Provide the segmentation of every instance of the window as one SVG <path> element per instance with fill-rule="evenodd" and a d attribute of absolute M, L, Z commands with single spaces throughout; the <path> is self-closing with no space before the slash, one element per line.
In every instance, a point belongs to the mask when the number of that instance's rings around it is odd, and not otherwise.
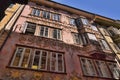
<path fill-rule="evenodd" d="M 60 15 L 58 14 L 52 14 L 52 19 L 56 21 L 60 21 Z"/>
<path fill-rule="evenodd" d="M 43 26 L 41 26 L 40 29 L 40 36 L 48 37 L 48 29 L 50 28 Z"/>
<path fill-rule="evenodd" d="M 116 64 L 116 63 L 111 62 L 107 62 L 93 59 L 86 58 L 84 57 L 80 57 L 80 60 L 83 73 L 85 76 L 94 76 L 108 78 L 113 78 L 118 80 L 120 77 L 120 70 Z M 112 74 L 114 76 L 111 76 L 111 72 Z"/>
<path fill-rule="evenodd" d="M 88 25 L 89 23 L 87 19 L 85 18 L 81 18 L 81 20 L 84 25 Z"/>
<path fill-rule="evenodd" d="M 59 72 L 63 72 L 64 71 L 64 67 L 63 64 L 64 66 L 63 59 L 63 55 L 59 53 L 51 52 L 50 61 L 50 71 Z"/>
<path fill-rule="evenodd" d="M 46 11 L 43 11 L 43 18 L 51 19 L 50 18 L 50 13 Z"/>
<path fill-rule="evenodd" d="M 96 72 L 95 68 L 93 64 L 93 61 L 90 59 L 84 58 L 80 58 L 81 64 L 82 64 L 82 68 L 84 75 L 91 76 L 96 76 L 97 75 Z"/>
<path fill-rule="evenodd" d="M 110 50 L 110 49 L 106 41 L 102 39 L 101 41 L 100 39 L 100 44 L 102 48 L 102 49 L 109 50 Z"/>
<path fill-rule="evenodd" d="M 34 35 L 36 28 L 36 24 L 30 23 L 26 23 L 27 25 L 26 24 L 25 34 L 29 34 Z"/>
<path fill-rule="evenodd" d="M 35 49 L 23 47 L 17 47 L 17 48 L 11 63 L 10 66 L 13 67 L 27 68 L 32 69 L 45 71 L 58 72 L 62 72 L 62 74 L 65 70 L 64 69 L 64 57 L 63 59 L 64 55 L 62 53 L 47 51 L 48 50 Z"/>
<path fill-rule="evenodd" d="M 97 27 L 95 25 L 91 25 L 91 28 L 96 31 L 98 31 Z"/>
<path fill-rule="evenodd" d="M 110 70 L 112 72 L 113 78 L 118 79 L 116 80 L 120 79 L 120 70 L 117 65 L 116 63 L 109 62 L 107 63 Z"/>
<path fill-rule="evenodd" d="M 31 14 L 37 16 L 41 15 L 40 14 L 40 10 L 36 9 L 33 9 Z"/>
<path fill-rule="evenodd" d="M 11 63 L 11 66 L 17 67 L 21 67 L 26 68 L 28 67 L 28 64 L 31 52 L 31 49 L 29 48 L 18 47 L 16 50 L 15 54 Z"/>
<path fill-rule="evenodd" d="M 98 72 L 99 76 L 102 77 L 106 77 L 111 78 L 111 76 L 106 64 L 105 63 L 104 61 L 97 61 L 99 60 L 95 61 Z"/>
<path fill-rule="evenodd" d="M 61 30 L 57 29 L 53 29 L 53 38 L 57 39 L 61 39 Z"/>
<path fill-rule="evenodd" d="M 94 40 L 97 41 L 97 39 L 95 35 L 90 33 L 87 33 L 88 36 L 90 40 Z"/>
<path fill-rule="evenodd" d="M 74 43 L 77 44 L 82 44 L 82 40 L 80 35 L 77 33 L 72 33 Z"/>
<path fill-rule="evenodd" d="M 69 20 L 69 24 L 74 25 L 75 25 L 75 19 L 72 18 Z"/>

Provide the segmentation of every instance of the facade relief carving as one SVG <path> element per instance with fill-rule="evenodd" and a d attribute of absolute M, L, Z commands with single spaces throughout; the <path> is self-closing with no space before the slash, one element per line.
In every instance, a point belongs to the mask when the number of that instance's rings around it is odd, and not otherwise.
<path fill-rule="evenodd" d="M 65 51 L 69 51 L 72 50 L 74 52 L 81 52 L 82 49 L 83 51 L 82 47 L 73 45 L 67 44 L 61 41 L 52 39 L 46 39 L 48 38 L 34 36 L 34 37 L 31 35 L 27 36 L 29 35 L 25 36 L 27 35 L 21 35 L 20 34 L 19 39 L 20 44 L 25 45 L 29 45 L 27 46 L 32 45 L 34 45 L 39 47 L 40 48 L 51 49 L 52 50 L 63 51 L 61 52 Z"/>

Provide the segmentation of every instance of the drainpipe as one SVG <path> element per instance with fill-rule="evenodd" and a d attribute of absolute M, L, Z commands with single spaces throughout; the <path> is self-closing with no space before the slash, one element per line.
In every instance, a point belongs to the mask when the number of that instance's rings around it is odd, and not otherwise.
<path fill-rule="evenodd" d="M 14 26 L 17 20 L 22 12 L 25 6 L 25 5 L 20 5 L 20 7 L 18 8 L 18 10 L 16 10 L 16 12 L 13 14 L 13 16 L 10 18 L 9 22 L 4 26 L 4 31 L 9 26 L 11 25 L 11 28 L 9 30 L 8 34 L 1 47 L 0 47 L 0 52 L 4 46 L 11 33 L 12 33 L 13 27 Z M 12 24 L 12 25 L 11 25 Z"/>

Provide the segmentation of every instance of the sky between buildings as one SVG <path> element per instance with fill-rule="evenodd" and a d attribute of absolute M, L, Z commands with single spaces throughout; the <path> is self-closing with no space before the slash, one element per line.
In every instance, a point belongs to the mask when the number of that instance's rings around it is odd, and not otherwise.
<path fill-rule="evenodd" d="M 83 10 L 93 13 L 101 15 L 107 17 L 117 20 L 120 20 L 120 0 L 51 0 L 53 1 L 67 5 L 77 8 Z"/>

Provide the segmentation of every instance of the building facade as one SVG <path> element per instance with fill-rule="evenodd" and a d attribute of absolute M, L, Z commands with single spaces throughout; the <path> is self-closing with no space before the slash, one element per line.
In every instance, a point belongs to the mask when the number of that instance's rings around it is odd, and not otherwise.
<path fill-rule="evenodd" d="M 106 39 L 107 39 L 102 33 L 102 29 L 104 29 L 104 26 L 108 25 L 109 26 L 113 26 L 113 22 L 111 19 L 91 13 L 74 8 L 69 6 L 57 3 L 52 1 L 42 0 L 32 0 L 28 4 L 24 6 L 24 8 L 22 12 L 17 19 L 14 25 L 15 26 L 9 26 L 5 27 L 9 30 L 10 28 L 8 27 L 13 27 L 13 30 L 10 35 L 2 49 L 0 55 L 0 79 L 5 80 L 119 80 L 120 78 L 120 69 L 116 61 L 116 56 L 111 47 L 108 43 Z M 118 23 L 114 23 L 115 27 L 116 26 L 120 25 Z M 111 41 L 112 43 L 112 39 L 110 37 Z"/>

